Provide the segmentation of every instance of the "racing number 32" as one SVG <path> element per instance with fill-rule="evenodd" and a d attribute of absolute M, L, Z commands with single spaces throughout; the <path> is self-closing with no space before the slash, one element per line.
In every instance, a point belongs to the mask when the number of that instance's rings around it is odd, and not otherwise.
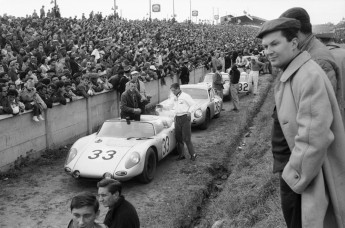
<path fill-rule="evenodd" d="M 106 156 L 102 156 L 102 159 L 105 160 L 109 160 L 113 158 L 116 153 L 117 152 L 113 150 L 110 150 L 105 152 L 106 154 Z M 92 150 L 93 156 L 88 156 L 89 159 L 95 159 L 99 157 L 102 153 L 104 151 L 100 150 L 94 150 L 93 152 Z"/>
<path fill-rule="evenodd" d="M 238 88 L 239 91 L 248 92 L 249 91 L 249 87 L 248 83 L 239 83 L 239 90 Z"/>
<path fill-rule="evenodd" d="M 166 155 L 169 151 L 170 143 L 169 137 L 167 135 L 166 138 L 163 138 L 162 147 L 162 156 L 165 156 L 165 153 Z"/>

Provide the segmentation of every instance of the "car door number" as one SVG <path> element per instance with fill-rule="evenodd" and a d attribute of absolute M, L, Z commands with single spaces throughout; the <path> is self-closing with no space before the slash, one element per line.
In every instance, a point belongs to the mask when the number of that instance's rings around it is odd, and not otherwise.
<path fill-rule="evenodd" d="M 166 138 L 163 138 L 162 147 L 162 156 L 164 156 L 169 152 L 170 142 L 169 138 L 167 135 Z"/>
<path fill-rule="evenodd" d="M 104 160 L 109 160 L 113 158 L 116 153 L 117 152 L 113 150 L 110 150 L 105 152 L 106 154 L 107 155 L 100 157 Z M 103 151 L 101 150 L 94 150 L 93 152 L 92 150 L 93 156 L 88 156 L 89 159 L 96 159 L 101 155 Z"/>
<path fill-rule="evenodd" d="M 239 83 L 239 92 L 248 92 L 249 91 L 249 87 L 248 83 Z"/>
<path fill-rule="evenodd" d="M 215 110 L 216 108 L 215 113 L 219 113 L 220 112 L 220 108 L 221 104 L 220 106 L 220 101 L 216 101 L 215 104 Z"/>

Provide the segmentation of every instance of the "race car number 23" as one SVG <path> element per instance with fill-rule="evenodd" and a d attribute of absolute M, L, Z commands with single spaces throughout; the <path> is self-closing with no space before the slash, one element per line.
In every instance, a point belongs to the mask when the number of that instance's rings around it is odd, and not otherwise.
<path fill-rule="evenodd" d="M 100 157 L 104 160 L 109 160 L 113 158 L 116 153 L 116 151 L 112 150 L 111 150 L 104 152 L 107 155 Z M 101 155 L 103 152 L 102 150 L 95 150 L 91 152 L 93 153 L 92 156 L 88 156 L 89 159 L 96 159 L 101 156 Z"/>
<path fill-rule="evenodd" d="M 170 142 L 169 138 L 167 135 L 166 138 L 163 138 L 162 147 L 162 156 L 164 156 L 169 152 Z"/>

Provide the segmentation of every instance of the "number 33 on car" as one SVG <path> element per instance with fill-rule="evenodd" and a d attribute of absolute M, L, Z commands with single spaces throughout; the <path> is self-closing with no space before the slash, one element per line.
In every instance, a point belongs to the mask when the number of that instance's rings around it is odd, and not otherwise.
<path fill-rule="evenodd" d="M 64 169 L 69 174 L 76 178 L 113 178 L 122 181 L 138 176 L 141 181 L 145 183 L 151 182 L 155 175 L 157 163 L 175 149 L 176 145 L 176 141 L 174 135 L 174 123 L 172 118 L 168 117 L 148 115 L 142 115 L 140 121 L 129 121 L 117 119 L 113 119 L 105 121 L 98 132 L 88 136 L 78 139 L 72 146 L 67 156 Z"/>

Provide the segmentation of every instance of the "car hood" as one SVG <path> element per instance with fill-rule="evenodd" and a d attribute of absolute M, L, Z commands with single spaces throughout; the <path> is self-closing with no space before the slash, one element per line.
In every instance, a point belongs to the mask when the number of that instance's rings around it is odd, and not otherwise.
<path fill-rule="evenodd" d="M 143 142 L 134 138 L 129 140 L 124 139 L 104 138 L 97 137 L 91 142 L 87 145 L 76 163 L 73 170 L 77 170 L 80 172 L 81 176 L 97 178 L 101 178 L 104 173 L 108 172 L 113 174 L 116 168 L 126 154 L 131 151 L 133 147 Z"/>
<path fill-rule="evenodd" d="M 195 103 L 196 103 L 195 106 L 197 107 L 201 107 L 203 105 L 207 104 L 209 102 L 208 99 L 194 99 Z"/>

